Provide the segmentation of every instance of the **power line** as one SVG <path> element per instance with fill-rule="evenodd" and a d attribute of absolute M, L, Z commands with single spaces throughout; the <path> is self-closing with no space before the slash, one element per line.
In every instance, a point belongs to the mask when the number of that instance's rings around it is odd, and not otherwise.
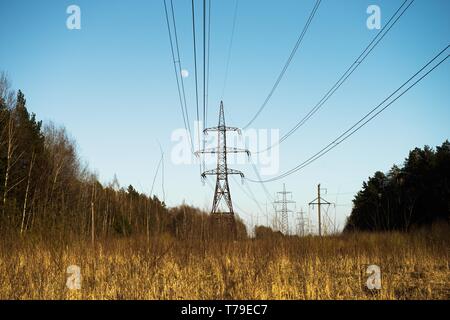
<path fill-rule="evenodd" d="M 244 184 L 247 188 L 251 196 L 251 199 L 257 204 L 258 208 L 263 215 L 265 215 L 264 211 L 261 206 L 262 203 L 259 202 L 256 198 L 256 197 L 249 184 L 244 181 Z"/>
<path fill-rule="evenodd" d="M 298 38 L 296 43 L 288 59 L 278 77 L 268 95 L 263 103 L 259 109 L 253 117 L 243 128 L 244 129 L 248 128 L 255 120 L 264 109 L 274 93 L 282 79 L 289 66 L 297 51 L 311 23 L 322 0 L 317 0 L 302 31 Z"/>
<path fill-rule="evenodd" d="M 245 179 L 244 182 L 248 190 L 250 193 L 250 195 L 239 185 L 241 189 L 248 198 L 249 198 L 256 203 L 259 209 L 263 216 L 265 216 L 268 221 L 269 217 L 268 215 L 263 209 L 262 211 L 261 203 L 257 200 L 255 195 L 251 188 L 250 189 L 250 184 L 246 183 L 245 183 Z M 271 203 L 273 206 L 274 210 L 276 210 L 275 205 L 274 207 L 273 203 L 275 200 L 270 194 L 264 184 L 260 184 L 262 187 L 265 193 L 266 197 L 266 202 L 265 206 L 267 203 Z M 252 166 L 256 175 L 261 179 L 261 178 L 257 169 L 255 165 L 251 159 L 252 165 Z M 234 177 L 233 178 L 237 184 L 238 183 Z"/>
<path fill-rule="evenodd" d="M 207 54 L 207 71 L 206 92 L 206 106 L 204 124 L 204 128 L 208 127 L 207 126 L 208 113 L 209 101 L 209 87 L 210 67 L 210 48 L 211 20 L 211 0 L 208 0 L 208 27 Z"/>
<path fill-rule="evenodd" d="M 256 204 L 261 214 L 266 215 L 259 202 L 253 192 L 250 188 L 249 184 L 245 184 L 248 190 L 248 192 L 244 189 L 234 176 L 232 176 L 232 178 L 246 196 Z"/>
<path fill-rule="evenodd" d="M 174 31 L 174 35 L 178 60 L 178 64 L 180 69 L 180 75 L 182 70 L 182 68 L 180 54 L 178 39 L 177 32 L 175 14 L 173 4 L 173 0 L 171 0 L 171 4 L 172 16 Z M 187 105 L 186 98 L 184 83 L 183 77 L 181 77 L 181 85 L 183 96 L 185 110 L 186 116 L 187 125 L 191 142 L 191 146 L 192 144 L 192 137 L 190 125 L 189 116 Z"/>
<path fill-rule="evenodd" d="M 266 210 L 267 208 L 267 203 L 271 203 L 273 207 L 274 211 L 276 211 L 276 207 L 273 203 L 275 200 L 275 198 L 271 196 L 270 192 L 268 191 L 266 186 L 264 183 L 260 183 L 261 186 L 266 196 Z M 250 156 L 250 161 L 254 172 L 259 180 L 262 180 L 258 170 L 252 158 Z M 266 212 L 266 217 L 268 220 L 268 216 Z M 249 184 L 248 185 L 249 187 Z"/>
<path fill-rule="evenodd" d="M 259 206 L 260 204 L 258 200 L 256 198 L 254 194 L 251 190 L 248 191 L 242 187 L 238 180 L 233 176 L 232 177 L 233 181 L 239 186 L 242 191 L 249 199 L 253 201 Z M 244 184 L 244 181 L 242 181 L 242 184 Z M 248 186 L 248 184 L 245 185 Z"/>
<path fill-rule="evenodd" d="M 203 123 L 205 123 L 206 108 L 206 0 L 203 0 Z M 205 124 L 204 125 L 203 129 L 204 127 L 205 129 Z"/>
<path fill-rule="evenodd" d="M 248 181 L 263 183 L 275 181 L 286 177 L 300 170 L 318 159 L 336 147 L 355 133 L 396 101 L 427 76 L 445 61 L 449 56 L 448 54 L 424 74 L 421 76 L 408 87 L 400 93 L 391 101 L 383 107 L 381 106 L 390 99 L 415 78 L 425 69 L 431 64 L 448 49 L 450 45 L 448 45 L 436 55 L 419 70 L 379 104 L 348 129 L 325 147 L 305 161 L 292 169 L 278 176 L 264 180 L 253 180 L 246 178 Z"/>
<path fill-rule="evenodd" d="M 203 99 L 204 99 L 203 122 L 203 131 L 207 126 L 208 109 L 209 103 L 209 87 L 210 65 L 210 50 L 211 16 L 211 0 L 208 0 L 208 28 L 207 35 L 208 33 L 207 46 L 207 51 L 206 66 L 207 64 L 206 71 L 206 88 L 204 88 L 204 95 Z M 205 135 L 204 137 L 203 135 L 203 149 L 205 149 L 206 139 Z M 205 170 L 205 161 L 203 156 L 203 170 Z M 205 69 L 205 65 L 203 69 L 204 71 Z M 204 51 L 204 55 L 205 57 L 205 53 Z M 205 48 L 205 43 L 204 46 Z M 205 74 L 204 77 L 205 79 Z"/>
<path fill-rule="evenodd" d="M 266 184 L 261 184 L 262 188 L 266 195 L 266 200 L 270 203 L 274 202 L 275 200 L 270 194 L 267 189 L 265 185 Z M 254 163 L 252 158 L 250 157 L 251 164 L 254 171 L 256 175 L 259 180 L 262 180 L 258 170 L 256 167 L 255 163 Z"/>
<path fill-rule="evenodd" d="M 406 3 L 409 0 L 405 0 L 401 6 L 397 10 L 387 23 L 374 38 L 348 69 L 346 71 L 341 77 L 338 81 L 313 109 L 298 123 L 285 135 L 280 139 L 280 143 L 287 139 L 291 135 L 315 114 L 325 103 L 342 85 L 360 65 L 373 50 L 378 44 L 397 22 L 403 15 L 406 11 L 412 4 L 415 1 L 413 0 L 406 6 L 401 13 L 393 22 L 390 26 L 389 25 L 392 20 Z M 385 27 L 389 26 L 387 29 Z M 380 38 L 377 40 L 378 36 Z"/>
<path fill-rule="evenodd" d="M 188 132 L 191 146 L 191 151 L 193 151 L 192 142 L 190 134 L 189 120 L 185 112 L 185 107 L 183 103 L 183 96 L 182 91 L 180 87 L 180 80 L 179 78 L 181 74 L 181 65 L 180 61 L 179 56 L 177 61 L 175 51 L 174 49 L 172 33 L 170 25 L 169 16 L 166 0 L 163 0 L 165 12 L 167 26 L 170 43 L 172 57 L 174 66 L 174 70 L 176 78 L 177 87 L 179 98 L 180 106 L 182 114 L 184 126 L 186 131 Z M 179 64 L 179 68 L 177 67 Z M 182 83 L 182 77 L 181 80 Z M 172 8 L 173 10 L 173 5 Z"/>
<path fill-rule="evenodd" d="M 195 18 L 195 11 L 194 0 L 191 1 L 192 16 L 192 20 L 193 40 L 194 60 L 195 76 L 195 80 L 196 100 L 197 121 L 198 123 L 200 119 L 199 116 L 199 108 L 198 87 L 198 82 L 197 61 L 196 40 Z"/>
<path fill-rule="evenodd" d="M 226 66 L 225 73 L 224 81 L 223 85 L 222 94 L 221 100 L 223 100 L 225 93 L 229 69 L 230 62 L 231 58 L 231 53 L 233 45 L 233 41 L 235 32 L 235 29 L 237 17 L 238 8 L 239 0 L 235 0 L 235 5 L 232 29 L 228 51 Z"/>
<path fill-rule="evenodd" d="M 198 86 L 198 81 L 197 60 L 196 39 L 195 17 L 195 9 L 194 0 L 191 1 L 192 19 L 193 43 L 194 57 L 195 81 L 196 105 L 197 128 L 198 134 L 197 133 L 198 146 L 200 149 L 200 122 L 199 107 Z M 202 171 L 202 164 L 200 161 L 200 174 Z"/>
<path fill-rule="evenodd" d="M 260 212 L 264 216 L 268 219 L 269 219 L 269 217 L 267 213 L 262 209 L 261 204 L 256 198 L 256 197 L 250 186 L 250 184 L 244 182 L 248 190 L 248 192 L 243 188 L 235 178 L 233 175 L 232 178 L 238 185 L 245 195 L 250 199 L 257 205 Z M 261 185 L 263 189 L 266 194 L 266 204 L 268 203 L 272 203 L 276 200 L 272 197 L 271 197 L 265 185 L 261 183 Z M 252 166 L 254 169 L 255 173 L 259 176 L 259 172 L 257 170 L 255 165 L 252 160 Z"/>
<path fill-rule="evenodd" d="M 397 22 L 412 4 L 414 0 L 409 3 L 395 20 L 393 20 L 409 0 L 405 0 L 391 17 L 386 24 L 371 41 L 362 52 L 336 82 L 318 102 L 297 124 L 284 135 L 273 145 L 265 149 L 258 152 L 257 153 L 265 152 L 280 144 L 288 138 L 309 120 L 331 97 L 356 70 L 367 57 Z"/>

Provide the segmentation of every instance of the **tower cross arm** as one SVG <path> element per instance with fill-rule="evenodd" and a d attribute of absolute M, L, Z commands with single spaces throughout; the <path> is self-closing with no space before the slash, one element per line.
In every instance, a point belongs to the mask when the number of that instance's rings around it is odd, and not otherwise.
<path fill-rule="evenodd" d="M 227 172 L 225 172 L 229 175 L 239 175 L 242 177 L 244 177 L 244 175 L 241 171 L 233 169 L 227 168 Z M 210 169 L 212 170 L 207 170 L 202 173 L 202 176 L 211 175 L 216 175 L 220 172 L 216 169 Z"/>
<path fill-rule="evenodd" d="M 203 132 L 205 134 L 209 133 L 207 132 L 223 131 L 227 131 L 238 132 L 238 134 L 241 134 L 241 129 L 236 127 L 220 126 L 215 126 L 217 127 L 212 127 L 204 129 Z"/>
<path fill-rule="evenodd" d="M 321 197 L 320 200 L 320 202 L 318 202 L 318 198 L 315 199 L 308 204 L 310 205 L 319 205 L 317 204 L 326 205 L 332 205 L 333 203 L 326 200 Z"/>
<path fill-rule="evenodd" d="M 290 203 L 296 203 L 295 201 L 291 200 L 279 200 L 272 202 L 276 204 L 280 204 L 287 203 L 285 204 Z"/>
<path fill-rule="evenodd" d="M 241 171 L 233 169 L 227 168 L 227 174 L 230 175 L 240 175 L 242 179 L 243 177 L 244 179 L 244 175 Z"/>
<path fill-rule="evenodd" d="M 194 153 L 197 157 L 200 154 L 214 154 L 219 153 L 219 150 L 216 148 L 207 148 L 205 149 L 199 150 Z"/>
<path fill-rule="evenodd" d="M 210 169 L 212 170 L 207 170 L 202 173 L 201 175 L 203 179 L 205 179 L 207 175 L 217 175 L 222 173 L 216 169 Z M 240 175 L 242 179 L 244 178 L 244 174 L 241 171 L 233 169 L 227 168 L 226 174 L 229 175 Z"/>
<path fill-rule="evenodd" d="M 215 169 L 211 169 L 213 170 L 209 170 L 205 171 L 201 174 L 202 178 L 206 178 L 207 175 L 215 175 L 217 174 L 217 170 Z"/>
<path fill-rule="evenodd" d="M 250 157 L 250 151 L 247 149 L 238 148 L 234 147 L 227 147 L 226 150 L 227 153 L 246 153 L 248 157 L 249 155 Z"/>
<path fill-rule="evenodd" d="M 196 157 L 197 156 L 200 154 L 216 154 L 222 152 L 217 148 L 207 148 L 195 152 Z M 226 147 L 225 152 L 228 153 L 246 153 L 249 157 L 250 155 L 250 151 L 246 149 L 237 148 L 233 147 Z"/>

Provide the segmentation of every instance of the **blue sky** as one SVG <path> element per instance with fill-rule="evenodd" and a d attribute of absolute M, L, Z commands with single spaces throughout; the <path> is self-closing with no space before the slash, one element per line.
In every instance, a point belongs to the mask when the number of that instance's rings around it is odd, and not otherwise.
<path fill-rule="evenodd" d="M 166 200 L 170 206 L 183 202 L 209 210 L 212 199 L 212 190 L 200 183 L 198 165 L 174 165 L 170 160 L 172 131 L 183 127 L 162 1 L 131 0 L 13 1 L 0 0 L 0 69 L 8 73 L 15 88 L 24 91 L 30 109 L 41 119 L 65 126 L 77 142 L 81 157 L 97 172 L 102 181 L 109 182 L 115 173 L 122 185 L 132 184 L 142 192 L 149 192 L 160 154 L 158 140 L 166 153 L 165 174 Z M 427 144 L 435 147 L 449 137 L 450 66 L 447 62 L 354 136 L 316 162 L 284 180 L 267 184 L 270 194 L 281 190 L 283 181 L 297 202 L 296 208 L 308 211 L 307 203 L 315 198 L 316 186 L 320 182 L 328 191 L 327 200 L 338 203 L 336 210 L 338 224 L 342 226 L 351 209 L 351 200 L 365 179 L 377 170 L 387 171 L 394 163 L 401 164 L 410 149 Z M 410 8 L 362 65 L 311 120 L 280 146 L 280 171 L 284 172 L 306 159 L 331 141 L 387 96 L 449 42 L 450 28 L 450 2 L 446 0 L 416 0 Z M 367 7 L 372 4 L 380 5 L 382 26 L 401 4 L 402 0 L 351 0 L 347 1 L 323 0 L 298 52 L 269 104 L 254 124 L 253 128 L 278 129 L 284 134 L 309 111 L 354 60 L 377 32 L 366 27 Z M 280 1 L 240 0 L 224 101 L 228 125 L 244 126 L 263 102 L 286 60 L 314 4 L 314 0 L 286 0 Z M 222 91 L 235 2 L 212 0 L 209 126 L 215 124 Z M 183 67 L 191 73 L 185 80 L 190 118 L 195 119 L 192 35 L 190 0 L 174 0 Z M 231 179 L 231 190 L 237 213 L 250 224 L 255 223 L 259 209 Z M 66 7 L 76 3 L 81 9 L 81 30 L 68 30 Z M 259 184 L 250 184 L 257 200 L 264 204 L 267 198 Z M 249 164 L 236 166 L 253 179 L 255 175 Z M 162 195 L 159 181 L 154 193 Z M 259 223 L 267 219 L 259 212 Z"/>

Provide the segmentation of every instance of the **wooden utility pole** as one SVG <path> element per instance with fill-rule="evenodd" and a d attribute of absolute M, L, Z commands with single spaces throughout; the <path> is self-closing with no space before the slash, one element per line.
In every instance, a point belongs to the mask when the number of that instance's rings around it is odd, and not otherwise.
<path fill-rule="evenodd" d="M 319 236 L 321 236 L 321 201 L 320 188 L 320 184 L 318 184 L 317 191 L 318 209 L 318 226 Z"/>
<path fill-rule="evenodd" d="M 318 184 L 317 189 L 317 198 L 310 202 L 309 205 L 311 206 L 317 205 L 318 207 L 318 228 L 319 236 L 322 236 L 321 210 L 321 206 L 326 205 L 328 206 L 332 204 L 332 203 L 329 202 L 321 197 L 321 189 L 320 184 Z"/>

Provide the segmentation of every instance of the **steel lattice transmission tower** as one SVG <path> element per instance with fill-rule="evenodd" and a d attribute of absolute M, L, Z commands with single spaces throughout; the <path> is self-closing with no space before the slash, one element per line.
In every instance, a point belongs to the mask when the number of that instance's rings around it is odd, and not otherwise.
<path fill-rule="evenodd" d="M 297 217 L 297 221 L 296 234 L 300 236 L 305 236 L 307 232 L 307 226 L 306 224 L 307 222 L 304 216 L 304 212 L 302 208 L 301 210 L 297 212 L 298 216 Z"/>
<path fill-rule="evenodd" d="M 281 205 L 281 210 L 276 210 L 277 214 L 279 211 L 281 214 L 281 230 L 280 230 L 284 235 L 288 235 L 289 231 L 289 227 L 288 216 L 289 212 L 293 211 L 288 209 L 288 204 L 293 203 L 296 201 L 288 200 L 286 195 L 290 194 L 292 199 L 292 192 L 287 192 L 285 186 L 285 184 L 283 184 L 283 191 L 279 192 L 277 192 L 277 194 L 281 194 L 282 198 L 281 200 L 278 200 L 273 203 L 276 205 Z"/>
<path fill-rule="evenodd" d="M 211 214 L 219 214 L 234 217 L 234 213 L 229 184 L 228 175 L 240 175 L 242 179 L 245 175 L 240 171 L 228 168 L 227 163 L 227 154 L 232 153 L 245 153 L 250 156 L 249 150 L 232 147 L 227 147 L 227 132 L 236 132 L 240 135 L 241 129 L 234 127 L 226 127 L 223 103 L 221 100 L 218 126 L 204 129 L 204 134 L 208 134 L 210 132 L 217 132 L 218 136 L 218 144 L 217 148 L 210 148 L 197 151 L 196 154 L 217 154 L 217 165 L 215 169 L 205 171 L 201 174 L 203 179 L 205 179 L 207 175 L 216 175 L 216 182 L 213 202 Z M 220 211 L 220 205 L 223 200 L 227 206 L 227 211 Z"/>

